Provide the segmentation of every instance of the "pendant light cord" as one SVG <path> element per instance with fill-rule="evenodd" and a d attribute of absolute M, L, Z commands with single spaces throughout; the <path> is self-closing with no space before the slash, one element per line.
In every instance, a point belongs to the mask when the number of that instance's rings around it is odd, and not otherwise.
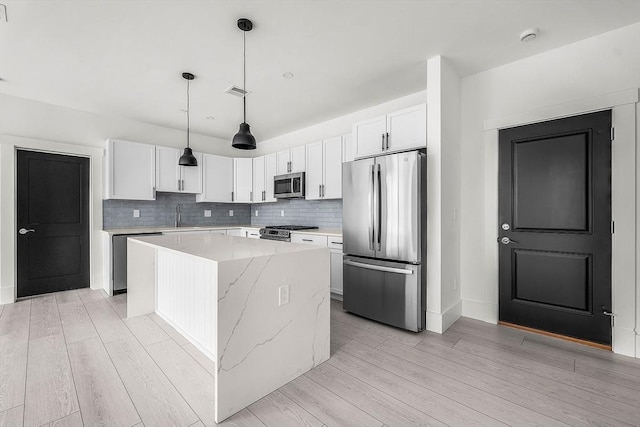
<path fill-rule="evenodd" d="M 243 93 L 243 112 L 244 116 L 243 118 L 243 122 L 246 123 L 246 68 L 246 31 L 243 31 Z"/>
<path fill-rule="evenodd" d="M 190 80 L 187 80 L 187 112 L 186 110 L 187 116 L 187 146 L 189 149 L 190 145 L 190 89 Z"/>

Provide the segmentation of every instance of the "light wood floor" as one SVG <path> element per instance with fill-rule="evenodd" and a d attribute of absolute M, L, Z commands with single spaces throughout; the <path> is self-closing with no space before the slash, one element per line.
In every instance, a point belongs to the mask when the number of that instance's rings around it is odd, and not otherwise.
<path fill-rule="evenodd" d="M 343 312 L 339 301 L 331 301 L 331 359 L 221 423 L 230 426 L 376 426 L 449 425 L 453 426 L 534 425 L 611 426 L 640 425 L 640 361 L 590 347 L 463 318 L 442 335 L 426 332 L 415 334 L 381 325 Z M 100 291 L 84 290 L 63 292 L 0 307 L 0 426 L 169 426 L 214 425 L 212 406 L 214 365 L 156 315 L 124 319 L 126 295 L 109 298 Z"/>

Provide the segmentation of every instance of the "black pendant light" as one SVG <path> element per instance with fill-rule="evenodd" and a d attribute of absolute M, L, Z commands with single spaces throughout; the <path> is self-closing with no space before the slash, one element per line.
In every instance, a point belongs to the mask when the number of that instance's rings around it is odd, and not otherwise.
<path fill-rule="evenodd" d="M 198 165 L 196 157 L 194 156 L 191 148 L 190 147 L 190 104 L 189 87 L 190 81 L 195 78 L 194 74 L 185 72 L 181 75 L 187 82 L 187 108 L 186 112 L 187 116 L 187 146 L 184 150 L 184 152 L 179 159 L 179 166 L 196 166 Z"/>
<path fill-rule="evenodd" d="M 243 92 L 244 90 L 243 99 L 243 108 L 244 116 L 243 123 L 240 124 L 238 133 L 233 138 L 232 143 L 232 147 L 239 149 L 248 150 L 256 149 L 256 142 L 255 137 L 251 134 L 249 125 L 246 121 L 246 32 L 251 31 L 252 27 L 252 22 L 248 19 L 242 18 L 237 21 L 238 28 L 243 31 Z"/>

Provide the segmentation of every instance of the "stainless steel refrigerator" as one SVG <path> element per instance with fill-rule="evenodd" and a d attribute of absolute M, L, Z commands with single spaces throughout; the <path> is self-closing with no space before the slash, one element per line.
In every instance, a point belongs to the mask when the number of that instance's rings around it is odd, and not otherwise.
<path fill-rule="evenodd" d="M 416 332 L 425 329 L 426 295 L 426 157 L 423 151 L 413 151 L 351 161 L 343 165 L 343 249 L 345 254 L 343 261 L 344 283 L 343 308 L 348 311 L 374 320 Z"/>

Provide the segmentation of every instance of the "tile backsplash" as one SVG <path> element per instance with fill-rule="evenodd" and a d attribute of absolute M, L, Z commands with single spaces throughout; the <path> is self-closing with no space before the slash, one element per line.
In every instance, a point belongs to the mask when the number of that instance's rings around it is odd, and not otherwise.
<path fill-rule="evenodd" d="M 115 200 L 103 200 L 103 228 L 150 227 L 174 226 L 176 203 L 181 205 L 182 224 L 186 226 L 204 226 L 208 225 L 225 226 L 252 225 L 256 226 L 277 225 L 311 225 L 323 228 L 342 228 L 342 199 L 310 201 L 301 199 L 294 199 L 262 204 L 196 203 L 194 194 L 185 194 L 157 192 L 155 201 Z M 204 210 L 211 210 L 211 217 L 204 217 Z M 133 217 L 134 210 L 139 210 L 140 217 Z M 233 216 L 229 216 L 229 210 L 233 210 Z M 254 214 L 258 211 L 258 217 Z M 284 210 L 284 216 L 280 215 Z"/>
<path fill-rule="evenodd" d="M 120 200 L 103 200 L 103 228 L 108 228 L 173 226 L 175 222 L 176 204 L 181 204 L 181 211 L 182 225 L 188 226 L 215 225 L 229 226 L 246 225 L 251 222 L 250 213 L 250 205 L 246 204 L 204 203 L 196 203 L 196 196 L 192 194 L 169 193 L 157 192 L 155 201 Z M 140 217 L 134 219 L 133 210 L 139 210 Z M 211 217 L 204 217 L 204 210 L 211 210 Z M 233 210 L 233 216 L 229 216 L 229 210 Z"/>
<path fill-rule="evenodd" d="M 326 200 L 318 200 L 290 199 L 280 201 L 273 203 L 255 204 L 251 205 L 251 224 L 256 226 L 275 225 L 308 225 L 317 226 L 321 228 L 342 228 L 342 199 Z M 256 209 L 259 213 L 256 217 Z M 284 210 L 284 216 L 281 215 Z"/>

